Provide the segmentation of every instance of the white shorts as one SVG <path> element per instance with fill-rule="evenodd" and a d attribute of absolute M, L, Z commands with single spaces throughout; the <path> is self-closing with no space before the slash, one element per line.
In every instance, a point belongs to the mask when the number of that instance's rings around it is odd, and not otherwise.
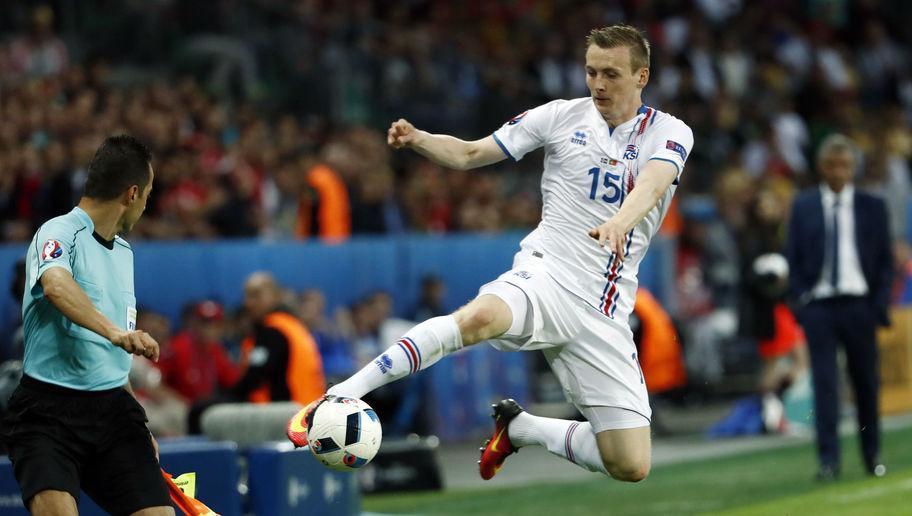
<path fill-rule="evenodd" d="M 525 314 L 521 330 L 515 322 L 508 333 L 490 341 L 495 348 L 505 351 L 527 350 L 541 350 L 561 384 L 567 398 L 585 415 L 596 407 L 612 407 L 626 410 L 616 413 L 628 415 L 612 421 L 598 421 L 601 430 L 648 426 L 651 414 L 645 382 L 637 357 L 632 331 L 625 324 L 609 318 L 558 284 L 548 272 L 544 261 L 525 251 L 516 255 L 513 268 L 479 289 L 479 295 L 492 294 L 504 300 L 515 314 Z M 524 295 L 525 299 L 516 292 L 517 287 Z"/>

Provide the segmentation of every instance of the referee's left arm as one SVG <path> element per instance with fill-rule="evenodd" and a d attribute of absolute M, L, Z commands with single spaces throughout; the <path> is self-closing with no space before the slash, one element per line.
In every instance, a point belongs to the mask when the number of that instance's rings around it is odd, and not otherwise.
<path fill-rule="evenodd" d="M 143 331 L 125 331 L 117 326 L 93 305 L 86 293 L 80 288 L 69 271 L 62 267 L 53 267 L 44 271 L 40 278 L 45 297 L 65 316 L 73 322 L 100 335 L 126 351 L 138 355 L 142 355 L 157 362 L 159 355 L 159 345 L 153 338 Z"/>

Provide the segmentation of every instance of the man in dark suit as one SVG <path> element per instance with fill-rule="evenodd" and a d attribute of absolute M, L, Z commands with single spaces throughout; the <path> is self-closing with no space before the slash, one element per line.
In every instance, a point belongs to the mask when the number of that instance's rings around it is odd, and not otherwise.
<path fill-rule="evenodd" d="M 880 477 L 887 471 L 880 461 L 880 429 L 878 408 L 879 368 L 875 329 L 877 325 L 888 325 L 889 293 L 893 270 L 889 227 L 885 203 L 880 199 L 856 190 L 851 181 L 857 164 L 855 147 L 850 139 L 841 135 L 831 135 L 822 142 L 817 155 L 817 169 L 822 181 L 819 187 L 802 192 L 794 201 L 789 228 L 787 251 L 790 270 L 790 293 L 796 303 L 798 318 L 805 330 L 810 353 L 815 397 L 815 412 L 820 481 L 838 477 L 840 456 L 837 428 L 839 418 L 837 344 L 843 346 L 855 396 L 863 460 L 868 473 Z"/>

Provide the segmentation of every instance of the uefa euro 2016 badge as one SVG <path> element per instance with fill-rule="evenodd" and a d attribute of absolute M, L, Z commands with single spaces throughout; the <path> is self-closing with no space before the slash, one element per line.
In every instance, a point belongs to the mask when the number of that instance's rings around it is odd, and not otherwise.
<path fill-rule="evenodd" d="M 59 241 L 52 239 L 46 241 L 42 249 L 41 261 L 53 260 L 58 258 L 62 256 L 63 252 L 63 248 Z"/>

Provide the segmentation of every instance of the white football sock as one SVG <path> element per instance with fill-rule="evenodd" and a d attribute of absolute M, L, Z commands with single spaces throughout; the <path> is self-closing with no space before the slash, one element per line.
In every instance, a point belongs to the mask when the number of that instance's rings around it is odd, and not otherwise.
<path fill-rule="evenodd" d="M 384 385 L 431 366 L 445 356 L 462 348 L 462 337 L 455 319 L 452 315 L 433 318 L 419 324 L 410 330 L 398 341 L 348 379 L 330 388 L 328 393 L 333 395 L 358 398 Z"/>
<path fill-rule="evenodd" d="M 540 445 L 546 448 L 551 453 L 568 460 L 590 471 L 608 474 L 600 455 L 597 444 L 595 435 L 589 422 L 582 422 L 541 417 L 532 415 L 527 412 L 521 412 L 510 423 L 508 427 L 508 434 L 512 443 L 516 447 L 532 445 Z"/>

